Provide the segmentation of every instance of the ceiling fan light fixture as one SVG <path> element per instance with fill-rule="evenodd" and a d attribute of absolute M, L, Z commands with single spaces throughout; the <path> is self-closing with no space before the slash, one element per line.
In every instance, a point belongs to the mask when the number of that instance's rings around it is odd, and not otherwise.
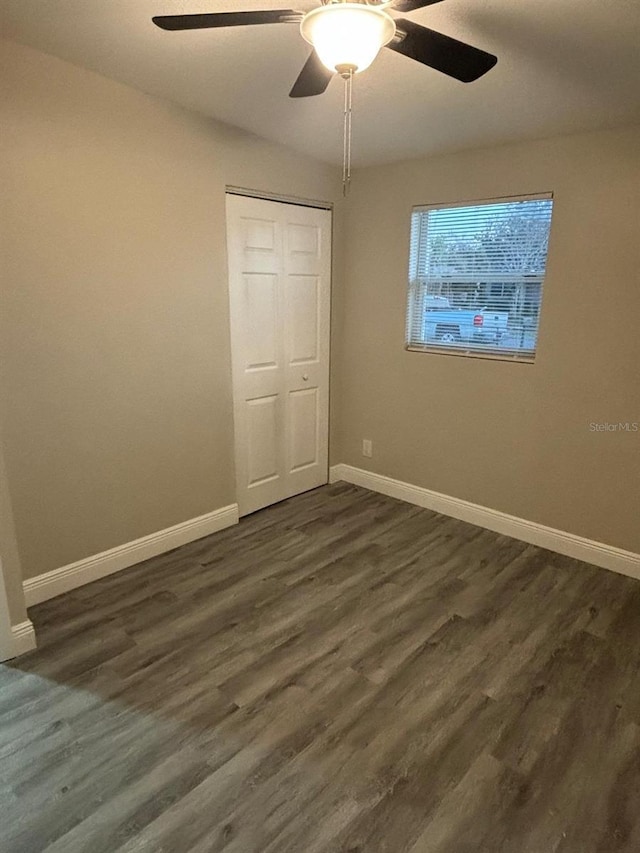
<path fill-rule="evenodd" d="M 308 13 L 302 21 L 300 27 L 302 36 L 313 46 L 322 63 L 331 71 L 340 71 L 345 68 L 350 68 L 359 73 L 371 65 L 381 48 L 393 39 L 396 29 L 394 20 L 383 9 L 358 3 L 347 3 L 324 5 Z"/>

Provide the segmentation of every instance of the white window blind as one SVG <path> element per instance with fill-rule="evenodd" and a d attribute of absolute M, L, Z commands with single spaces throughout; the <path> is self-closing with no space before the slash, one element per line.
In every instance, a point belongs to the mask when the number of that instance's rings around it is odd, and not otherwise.
<path fill-rule="evenodd" d="M 553 200 L 550 194 L 532 197 L 415 208 L 412 215 L 409 286 L 407 320 L 407 347 L 411 349 L 532 361 L 535 356 L 546 266 Z"/>

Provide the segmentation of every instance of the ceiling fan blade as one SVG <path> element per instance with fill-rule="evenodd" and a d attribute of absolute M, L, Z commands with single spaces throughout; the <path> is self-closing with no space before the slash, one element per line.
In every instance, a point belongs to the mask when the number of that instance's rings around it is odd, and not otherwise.
<path fill-rule="evenodd" d="M 302 69 L 290 92 L 289 96 L 293 98 L 305 97 L 318 95 L 324 93 L 334 75 L 320 60 L 314 49 L 310 55 Z"/>
<path fill-rule="evenodd" d="M 399 12 L 406 13 L 441 2 L 443 0 L 396 0 L 391 5 L 392 9 Z"/>
<path fill-rule="evenodd" d="M 291 9 L 287 10 L 254 11 L 242 12 L 229 12 L 198 14 L 156 16 L 152 18 L 153 23 L 162 29 L 172 31 L 253 25 L 277 23 L 299 22 L 303 14 Z"/>
<path fill-rule="evenodd" d="M 472 82 L 490 70 L 497 62 L 496 56 L 450 37 L 405 19 L 397 19 L 396 23 L 398 33 L 402 36 L 401 40 L 390 42 L 386 47 L 463 82 Z"/>

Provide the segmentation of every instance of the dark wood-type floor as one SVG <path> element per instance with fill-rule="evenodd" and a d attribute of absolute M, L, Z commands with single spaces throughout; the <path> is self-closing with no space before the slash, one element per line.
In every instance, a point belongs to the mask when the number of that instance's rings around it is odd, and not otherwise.
<path fill-rule="evenodd" d="M 0 670 L 0 848 L 2 852 L 243 853 L 404 853 L 608 853 L 640 851 L 640 583 L 362 489 L 336 483 L 258 513 L 235 527 L 33 608 L 41 649 Z"/>

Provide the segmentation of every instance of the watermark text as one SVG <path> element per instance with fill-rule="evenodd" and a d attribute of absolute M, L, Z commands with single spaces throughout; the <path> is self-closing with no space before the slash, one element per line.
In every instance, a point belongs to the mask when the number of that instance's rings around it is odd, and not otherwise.
<path fill-rule="evenodd" d="M 640 431 L 640 422 L 625 422 L 593 422 L 589 423 L 589 430 L 592 432 L 621 432 L 636 433 Z"/>

